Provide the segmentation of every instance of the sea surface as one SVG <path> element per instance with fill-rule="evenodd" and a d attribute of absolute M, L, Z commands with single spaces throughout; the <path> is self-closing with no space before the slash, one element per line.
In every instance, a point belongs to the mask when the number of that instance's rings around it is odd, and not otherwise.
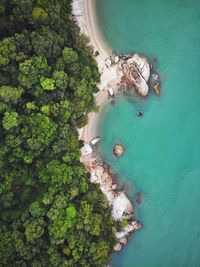
<path fill-rule="evenodd" d="M 162 88 L 161 97 L 156 97 L 152 92 L 147 100 L 123 98 L 116 101 L 115 105 L 106 107 L 102 115 L 100 133 L 102 138 L 101 149 L 105 159 L 110 163 L 112 167 L 129 190 L 128 193 L 135 206 L 135 217 L 144 224 L 144 228 L 132 235 L 127 246 L 120 252 L 114 255 L 111 265 L 113 267 L 196 267 L 200 266 L 200 0 L 97 0 L 96 5 L 97 18 L 102 32 L 109 45 L 117 52 L 140 52 L 148 56 L 150 60 L 156 57 L 158 63 L 156 69 L 160 73 L 162 81 Z M 121 143 L 125 148 L 125 154 L 117 160 L 113 155 L 112 150 L 115 143 Z M 137 193 L 141 194 L 142 204 L 134 203 Z M 143 118 L 138 118 L 136 113 L 140 110 L 144 110 Z"/>

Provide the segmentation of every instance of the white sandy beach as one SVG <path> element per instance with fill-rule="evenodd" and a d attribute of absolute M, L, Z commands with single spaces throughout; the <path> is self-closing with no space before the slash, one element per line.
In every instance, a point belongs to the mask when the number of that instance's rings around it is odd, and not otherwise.
<path fill-rule="evenodd" d="M 121 78 L 119 74 L 116 66 L 106 67 L 105 60 L 111 55 L 112 51 L 103 39 L 99 30 L 97 20 L 94 13 L 95 8 L 94 4 L 95 4 L 93 0 L 73 0 L 73 14 L 77 16 L 77 20 L 83 34 L 88 35 L 90 39 L 90 43 L 94 48 L 94 52 L 97 51 L 99 52 L 99 55 L 95 58 L 98 64 L 99 70 L 101 74 L 101 78 L 100 82 L 98 86 L 100 90 L 95 96 L 97 106 L 101 106 L 103 102 L 105 102 L 108 97 L 108 93 L 107 91 L 110 86 L 114 91 L 116 91 Z M 98 114 L 93 112 L 88 115 L 88 119 L 89 123 L 83 128 L 79 130 L 79 138 L 86 143 L 90 142 L 92 138 L 94 138 L 96 133 L 95 129 L 97 124 Z"/>

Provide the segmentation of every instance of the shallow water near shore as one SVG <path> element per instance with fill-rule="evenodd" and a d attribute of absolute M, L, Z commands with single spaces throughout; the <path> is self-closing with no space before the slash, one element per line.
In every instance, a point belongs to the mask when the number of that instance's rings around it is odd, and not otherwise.
<path fill-rule="evenodd" d="M 162 90 L 161 97 L 157 98 L 152 92 L 147 100 L 123 98 L 117 101 L 114 106 L 110 107 L 102 117 L 101 124 L 101 149 L 104 156 L 119 176 L 121 181 L 130 183 L 130 196 L 132 201 L 137 192 L 142 192 L 142 202 L 139 206 L 135 204 L 136 217 L 145 225 L 143 229 L 132 235 L 128 244 L 122 251 L 113 256 L 111 267 L 200 267 L 199 257 L 200 253 L 200 210 L 199 206 L 200 190 L 200 57 L 200 1 L 172 0 L 167 1 L 155 0 L 144 1 L 140 0 L 97 0 L 97 15 L 103 34 L 112 48 L 119 52 L 142 52 L 151 58 L 156 56 L 159 63 L 157 69 L 161 75 L 162 83 Z M 122 143 L 126 150 L 122 158 L 116 159 L 112 153 L 113 145 L 117 142 Z M 136 113 L 140 110 L 144 110 L 143 118 L 138 118 Z"/>

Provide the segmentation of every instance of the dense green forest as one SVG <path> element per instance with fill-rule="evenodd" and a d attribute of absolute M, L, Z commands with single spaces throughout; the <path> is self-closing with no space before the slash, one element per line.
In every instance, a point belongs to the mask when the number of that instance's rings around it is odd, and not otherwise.
<path fill-rule="evenodd" d="M 98 91 L 96 84 L 100 77 L 96 63 L 92 56 L 92 48 L 88 46 L 88 41 L 86 37 L 80 34 L 78 26 L 71 20 L 71 0 L 0 0 L 0 266 L 22 267 L 27 266 L 39 267 L 44 266 L 82 266 L 87 267 L 104 266 L 109 261 L 115 241 L 114 234 L 115 226 L 106 200 L 97 186 L 89 183 L 89 174 L 85 174 L 83 165 L 79 161 L 82 142 L 78 140 L 77 128 L 84 126 L 87 122 L 87 113 L 96 109 L 93 93 Z"/>

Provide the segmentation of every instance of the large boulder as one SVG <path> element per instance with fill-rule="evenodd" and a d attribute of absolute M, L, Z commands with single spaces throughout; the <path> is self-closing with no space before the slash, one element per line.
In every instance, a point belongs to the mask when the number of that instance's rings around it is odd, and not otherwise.
<path fill-rule="evenodd" d="M 122 249 L 122 245 L 119 243 L 117 243 L 114 247 L 114 251 L 117 252 L 121 250 Z"/>
<path fill-rule="evenodd" d="M 116 144 L 113 149 L 113 152 L 115 156 L 119 157 L 123 154 L 124 150 L 123 146 L 119 144 Z"/>
<path fill-rule="evenodd" d="M 119 239 L 120 244 L 125 245 L 127 244 L 127 238 L 125 237 L 121 237 L 123 238 Z"/>
<path fill-rule="evenodd" d="M 146 57 L 138 54 L 137 53 L 133 54 L 133 55 L 131 59 L 132 61 L 136 66 L 138 70 L 145 80 L 147 82 L 148 82 L 150 75 L 150 66 L 148 61 Z"/>
<path fill-rule="evenodd" d="M 148 95 L 149 89 L 148 82 L 150 75 L 150 66 L 146 57 L 140 55 L 136 53 L 130 57 L 122 64 L 122 68 L 123 74 L 122 80 L 128 88 L 135 87 L 136 90 L 138 94 L 145 97 Z"/>
<path fill-rule="evenodd" d="M 132 205 L 130 201 L 124 192 L 120 192 L 115 195 L 115 196 L 112 203 L 113 208 L 112 209 L 112 215 L 115 221 L 120 220 L 121 220 L 125 214 L 133 214 L 133 209 Z"/>

